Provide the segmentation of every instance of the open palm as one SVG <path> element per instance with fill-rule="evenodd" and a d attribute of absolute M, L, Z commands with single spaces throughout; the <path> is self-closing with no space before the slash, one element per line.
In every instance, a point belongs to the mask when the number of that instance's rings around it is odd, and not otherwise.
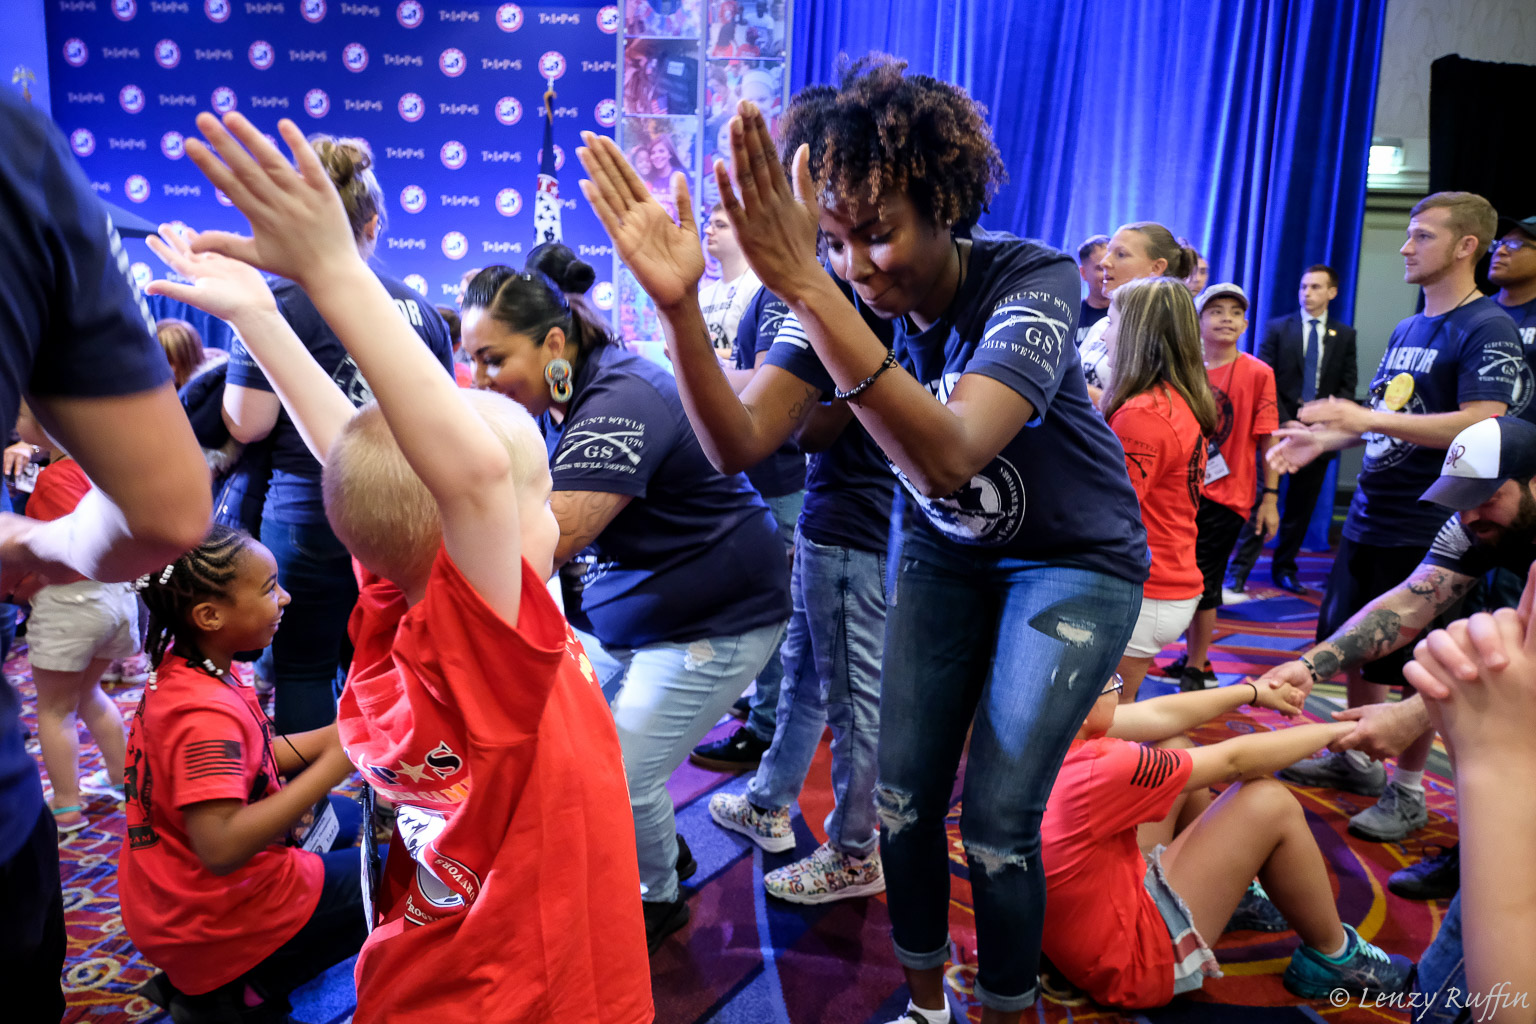
<path fill-rule="evenodd" d="M 184 281 L 155 280 L 147 287 L 150 294 L 163 295 L 185 303 L 226 321 L 237 322 L 247 315 L 276 310 L 276 301 L 263 275 L 247 263 L 213 252 L 194 252 L 191 247 L 197 236 L 195 232 L 187 235 L 175 231 L 168 226 L 162 226 L 158 237 L 147 238 L 148 247 Z"/>
<path fill-rule="evenodd" d="M 612 139 L 588 132 L 582 133 L 586 145 L 576 151 L 589 176 L 580 186 L 614 244 L 617 255 L 658 307 L 667 308 L 694 296 L 706 265 L 685 179 L 680 173 L 674 174 L 672 184 L 677 220 L 653 197 Z"/>

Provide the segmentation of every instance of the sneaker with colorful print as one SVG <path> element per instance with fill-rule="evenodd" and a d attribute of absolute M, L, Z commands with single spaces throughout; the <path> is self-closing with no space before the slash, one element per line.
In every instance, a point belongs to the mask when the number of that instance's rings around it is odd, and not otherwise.
<path fill-rule="evenodd" d="M 793 903 L 815 905 L 843 899 L 875 895 L 886 890 L 880 854 L 877 847 L 866 857 L 858 858 L 837 850 L 828 843 L 823 843 L 810 856 L 765 874 L 764 887 L 768 895 Z"/>
<path fill-rule="evenodd" d="M 746 796 L 721 793 L 711 797 L 708 807 L 712 819 L 720 826 L 745 836 L 767 852 L 778 853 L 794 849 L 795 841 L 788 808 L 772 811 L 761 810 L 752 805 Z"/>

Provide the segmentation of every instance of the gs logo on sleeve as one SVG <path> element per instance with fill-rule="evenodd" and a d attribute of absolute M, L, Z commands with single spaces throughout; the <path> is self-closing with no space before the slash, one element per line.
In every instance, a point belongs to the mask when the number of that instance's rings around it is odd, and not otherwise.
<path fill-rule="evenodd" d="M 933 527 L 950 539 L 962 543 L 980 545 L 1001 545 L 1012 541 L 1017 535 L 1024 519 L 1026 499 L 1022 476 L 1010 461 L 1000 456 L 951 495 L 936 499 L 923 496 L 905 475 L 893 466 L 897 475 Z"/>

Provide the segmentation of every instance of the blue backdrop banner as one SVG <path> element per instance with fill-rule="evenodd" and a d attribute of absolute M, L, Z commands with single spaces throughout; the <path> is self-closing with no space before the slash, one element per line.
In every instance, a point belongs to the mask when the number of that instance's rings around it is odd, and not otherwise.
<path fill-rule="evenodd" d="M 796 6 L 791 54 L 792 88 L 831 80 L 838 54 L 884 50 L 909 60 L 913 70 L 958 83 L 989 108 L 990 121 L 1010 179 L 983 224 L 1043 239 L 1072 251 L 1086 237 L 1134 220 L 1156 220 L 1195 242 L 1211 263 L 1211 281 L 1236 280 L 1255 297 L 1252 338 L 1263 318 L 1294 310 L 1300 272 L 1312 262 L 1330 263 L 1344 279 L 1334 315 L 1351 320 L 1385 0 L 1225 0 L 1221 4 L 1168 0 L 1128 3 L 1081 0 L 889 0 L 877 18 L 863 0 L 801 0 Z"/>
<path fill-rule="evenodd" d="M 376 256 L 383 269 L 415 286 L 435 302 L 453 302 L 465 270 L 497 262 L 520 266 L 534 242 L 534 212 L 543 125 L 542 94 L 553 79 L 555 163 L 562 181 L 564 240 L 599 270 L 593 298 L 602 309 L 612 309 L 611 245 L 574 184 L 580 172 L 573 155 L 583 128 L 609 134 L 617 122 L 617 5 L 524 6 L 496 2 L 405 0 L 47 0 L 53 112 L 99 194 L 154 221 L 180 220 L 196 228 L 242 229 L 244 220 L 185 157 L 184 143 L 200 110 L 240 110 L 271 134 L 279 117 L 291 117 L 305 131 L 362 137 L 371 145 L 386 200 L 387 223 Z M 166 273 L 141 242 L 131 242 L 137 276 Z"/>

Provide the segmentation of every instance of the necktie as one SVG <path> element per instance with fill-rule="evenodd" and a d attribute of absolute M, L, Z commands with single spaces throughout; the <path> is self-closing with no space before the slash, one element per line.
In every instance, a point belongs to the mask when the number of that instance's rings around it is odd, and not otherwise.
<path fill-rule="evenodd" d="M 1303 377 L 1301 395 L 1302 402 L 1310 401 L 1316 398 L 1320 340 L 1318 335 L 1319 319 L 1313 318 L 1308 321 L 1309 325 L 1304 346 Z"/>

